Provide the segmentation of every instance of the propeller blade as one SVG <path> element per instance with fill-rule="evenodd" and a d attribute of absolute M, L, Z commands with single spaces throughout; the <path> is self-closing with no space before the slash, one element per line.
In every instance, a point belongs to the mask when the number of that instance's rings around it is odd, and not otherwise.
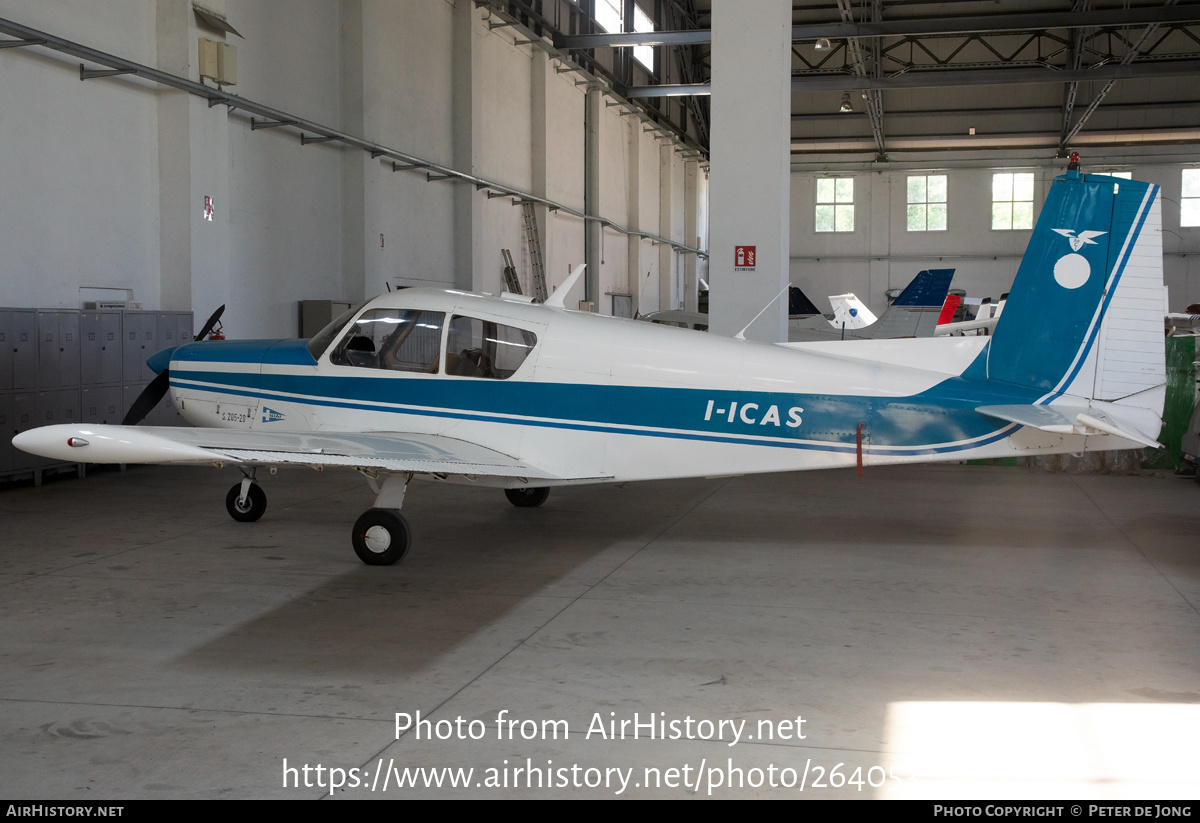
<path fill-rule="evenodd" d="M 224 312 L 226 306 L 223 304 L 211 315 L 202 328 L 195 336 L 194 340 L 199 341 L 204 340 L 212 330 Z"/>
<path fill-rule="evenodd" d="M 137 424 L 145 418 L 158 404 L 166 393 L 169 387 L 169 370 L 165 369 L 151 381 L 133 403 L 122 422 L 122 425 L 132 426 Z"/>

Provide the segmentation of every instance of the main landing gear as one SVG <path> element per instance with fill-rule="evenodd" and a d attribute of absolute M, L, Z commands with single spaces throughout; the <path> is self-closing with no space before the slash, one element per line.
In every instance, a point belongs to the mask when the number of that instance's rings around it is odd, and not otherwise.
<path fill-rule="evenodd" d="M 379 474 L 374 471 L 361 470 L 376 495 L 375 506 L 365 512 L 356 520 L 351 533 L 351 543 L 356 554 L 364 564 L 378 566 L 392 565 L 405 558 L 411 543 L 411 532 L 408 524 L 400 511 L 411 474 L 389 474 L 380 482 Z M 255 468 L 243 469 L 243 479 L 229 490 L 226 497 L 226 507 L 231 517 L 240 522 L 251 522 L 259 520 L 265 512 L 267 503 L 265 493 L 255 481 Z M 539 507 L 548 499 L 550 489 L 546 487 L 505 489 L 505 495 L 512 505 L 521 508 Z"/>
<path fill-rule="evenodd" d="M 511 504 L 520 508 L 531 508 L 540 506 L 547 500 L 550 491 L 548 487 L 505 489 L 505 495 Z"/>
<path fill-rule="evenodd" d="M 363 472 L 371 488 L 376 494 L 375 506 L 364 513 L 356 520 L 351 535 L 352 545 L 357 556 L 364 564 L 381 566 L 396 564 L 407 554 L 410 545 L 411 535 L 407 522 L 400 511 L 411 474 L 391 474 L 386 476 L 381 485 L 377 482 L 379 476 Z"/>
<path fill-rule="evenodd" d="M 254 483 L 254 469 L 244 473 L 243 480 L 231 488 L 226 497 L 226 503 L 227 511 L 234 520 L 241 522 L 253 522 L 259 520 L 265 512 L 267 504 L 266 496 L 261 487 Z"/>
<path fill-rule="evenodd" d="M 361 561 L 369 565 L 391 565 L 401 560 L 407 553 L 410 543 L 410 530 L 405 519 L 397 509 L 372 508 L 359 517 L 355 523 L 352 532 L 352 544 L 355 552 Z"/>

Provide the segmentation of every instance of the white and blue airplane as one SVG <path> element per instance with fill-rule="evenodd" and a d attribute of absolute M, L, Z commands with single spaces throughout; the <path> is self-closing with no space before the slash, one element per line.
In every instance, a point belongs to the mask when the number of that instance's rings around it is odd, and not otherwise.
<path fill-rule="evenodd" d="M 408 483 L 417 477 L 503 488 L 514 506 L 539 506 L 552 486 L 970 459 L 1157 446 L 1165 384 L 1160 199 L 1158 186 L 1079 172 L 1075 165 L 1053 183 L 1003 313 L 992 336 L 778 344 L 728 338 L 566 310 L 563 303 L 579 271 L 542 306 L 514 296 L 491 297 L 455 290 L 411 289 L 380 295 L 309 340 L 196 342 L 159 353 L 150 360 L 160 375 L 138 407 L 153 406 L 165 390 L 193 428 L 63 424 L 30 430 L 13 439 L 20 449 L 67 462 L 208 464 L 238 466 L 244 478 L 227 493 L 227 509 L 236 520 L 256 521 L 267 507 L 255 470 L 283 464 L 354 466 L 378 496 L 351 529 L 354 551 L 369 565 L 395 564 L 409 549 L 410 531 L 400 511 Z"/>

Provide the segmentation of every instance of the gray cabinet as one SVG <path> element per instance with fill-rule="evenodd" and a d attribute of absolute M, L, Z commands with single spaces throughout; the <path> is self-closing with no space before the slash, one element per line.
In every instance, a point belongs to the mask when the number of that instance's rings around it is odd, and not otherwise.
<path fill-rule="evenodd" d="M 76 311 L 42 311 L 37 312 L 38 338 L 38 388 L 78 386 L 80 382 L 80 313 Z"/>
<path fill-rule="evenodd" d="M 122 379 L 122 312 L 113 310 L 107 311 L 82 311 L 80 341 L 81 384 L 85 386 L 111 384 L 119 384 Z"/>
<path fill-rule="evenodd" d="M 37 384 L 38 364 L 37 311 L 24 309 L 0 309 L 0 391 L 8 391 L 35 388 Z"/>
<path fill-rule="evenodd" d="M 166 312 L 110 310 L 0 309 L 0 476 L 32 473 L 38 483 L 44 468 L 82 468 L 80 464 L 62 464 L 32 456 L 11 447 L 12 436 L 37 426 L 76 423 L 118 424 L 148 383 L 155 377 L 144 361 L 161 349 L 190 343 L 193 335 L 193 314 L 186 312 Z M 143 421 L 150 426 L 187 425 L 167 397 Z"/>

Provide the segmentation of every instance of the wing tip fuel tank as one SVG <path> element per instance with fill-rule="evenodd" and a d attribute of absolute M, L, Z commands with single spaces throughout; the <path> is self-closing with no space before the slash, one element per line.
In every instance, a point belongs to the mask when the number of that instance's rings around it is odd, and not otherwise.
<path fill-rule="evenodd" d="M 132 427 L 105 425 L 75 425 L 66 424 L 34 428 L 13 437 L 13 445 L 27 452 L 51 459 L 80 463 L 121 463 L 134 462 L 147 463 L 210 462 L 219 457 L 204 449 L 170 440 Z"/>

